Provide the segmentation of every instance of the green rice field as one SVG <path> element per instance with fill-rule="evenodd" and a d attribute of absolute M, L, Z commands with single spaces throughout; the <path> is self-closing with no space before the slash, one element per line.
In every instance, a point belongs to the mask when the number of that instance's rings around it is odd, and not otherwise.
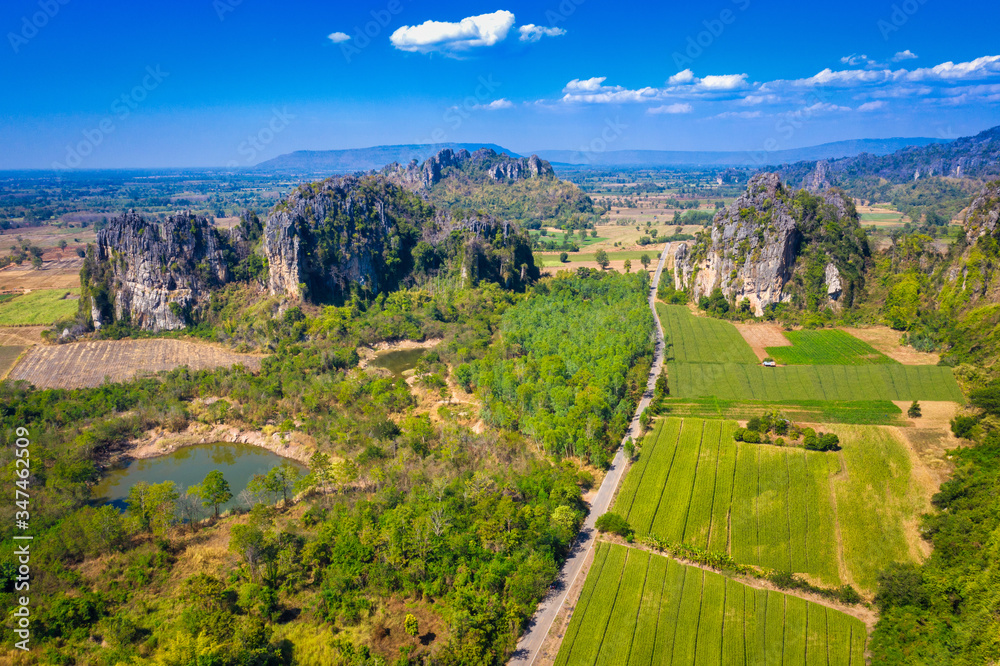
<path fill-rule="evenodd" d="M 713 396 L 723 400 L 756 400 L 773 401 L 806 400 L 846 401 L 895 400 L 904 401 L 919 400 L 964 402 L 964 398 L 956 382 L 951 368 L 935 366 L 907 366 L 896 364 L 846 366 L 842 365 L 801 366 L 797 365 L 772 368 L 731 363 L 717 364 L 673 362 L 669 364 L 671 396 L 689 398 Z"/>
<path fill-rule="evenodd" d="M 773 570 L 808 574 L 828 585 L 854 584 L 863 589 L 873 590 L 877 575 L 889 562 L 911 560 L 904 525 L 924 510 L 919 490 L 912 484 L 910 460 L 904 446 L 886 429 L 867 426 L 840 426 L 830 429 L 840 435 L 842 452 L 812 452 L 799 448 L 739 443 L 731 437 L 737 425 L 734 421 L 666 418 L 643 440 L 640 456 L 624 479 L 613 510 L 626 518 L 636 533 L 730 555 L 738 562 Z M 849 579 L 842 579 L 838 562 L 842 562 Z"/>
<path fill-rule="evenodd" d="M 756 365 L 760 363 L 752 350 L 738 331 L 731 323 L 713 318 L 693 316 L 686 306 L 657 303 L 657 311 L 663 327 L 667 342 L 673 349 L 668 351 L 667 357 L 683 363 L 730 363 Z"/>
<path fill-rule="evenodd" d="M 681 564 L 669 558 L 628 547 L 601 542 L 597 546 L 595 558 L 555 662 L 556 666 L 607 664 L 636 665 L 704 665 L 863 666 L 867 631 L 862 621 L 827 607 L 779 592 L 752 588 L 716 573 Z"/>
<path fill-rule="evenodd" d="M 843 331 L 826 329 L 791 331 L 784 333 L 793 346 L 771 347 L 766 349 L 767 353 L 779 363 L 787 365 L 847 365 L 892 364 L 896 362 L 862 341 Z"/>
<path fill-rule="evenodd" d="M 66 295 L 79 295 L 79 289 L 53 289 L 51 290 L 36 290 L 0 303 L 0 326 L 35 325 L 50 325 L 61 319 L 72 317 L 77 311 L 79 303 L 78 299 L 68 299 Z"/>
<path fill-rule="evenodd" d="M 723 400 L 713 397 L 696 398 L 665 398 L 662 403 L 663 409 L 661 413 L 671 416 L 733 419 L 744 420 L 776 410 L 795 422 L 856 424 L 861 425 L 891 425 L 904 426 L 908 423 L 902 419 L 902 410 L 889 400 L 852 401 L 789 400 L 780 402 Z"/>

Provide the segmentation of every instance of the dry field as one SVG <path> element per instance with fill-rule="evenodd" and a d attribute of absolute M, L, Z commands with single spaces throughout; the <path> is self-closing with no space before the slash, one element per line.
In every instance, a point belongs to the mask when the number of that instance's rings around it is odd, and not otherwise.
<path fill-rule="evenodd" d="M 22 353 L 30 347 L 41 343 L 41 332 L 47 328 L 41 326 L 27 327 L 20 327 L 0 328 L 0 381 L 6 378 L 8 373 L 13 367 Z"/>
<path fill-rule="evenodd" d="M 83 258 L 76 256 L 75 252 L 61 252 L 56 250 L 52 252 L 46 252 L 41 269 L 32 268 L 29 262 L 25 262 L 21 265 L 10 265 L 0 270 L 0 292 L 27 291 L 38 289 L 68 289 L 80 287 L 79 273 L 83 263 Z M 50 256 L 59 257 L 49 261 Z"/>
<path fill-rule="evenodd" d="M 107 378 L 114 382 L 125 381 L 137 375 L 173 369 L 185 365 L 194 370 L 213 368 L 241 363 L 254 371 L 259 371 L 262 355 L 238 354 L 210 344 L 172 339 L 152 339 L 147 340 L 89 341 L 60 345 L 38 346 L 30 350 L 8 376 L 13 380 L 25 380 L 40 388 L 78 388 L 99 386 Z"/>
<path fill-rule="evenodd" d="M 884 326 L 875 326 L 866 328 L 842 328 L 843 331 L 865 342 L 892 359 L 904 365 L 937 365 L 940 359 L 938 354 L 915 351 L 912 347 L 902 346 L 899 341 L 901 333 Z"/>
<path fill-rule="evenodd" d="M 792 346 L 791 342 L 784 336 L 780 324 L 733 322 L 735 326 L 744 339 L 748 343 L 759 360 L 763 361 L 768 355 L 766 351 L 766 347 L 777 347 Z"/>

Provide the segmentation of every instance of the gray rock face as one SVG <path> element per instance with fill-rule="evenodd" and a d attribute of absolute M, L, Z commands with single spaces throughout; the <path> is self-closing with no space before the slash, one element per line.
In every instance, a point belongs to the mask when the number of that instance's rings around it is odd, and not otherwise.
<path fill-rule="evenodd" d="M 986 184 L 983 189 L 973 201 L 967 213 L 964 226 L 967 241 L 970 245 L 976 243 L 983 235 L 991 235 L 996 232 L 1000 218 L 1000 179 Z"/>
<path fill-rule="evenodd" d="M 831 302 L 838 302 L 843 291 L 843 286 L 840 273 L 837 267 L 832 263 L 828 263 L 825 269 L 825 283 L 827 290 L 827 294 Z"/>
<path fill-rule="evenodd" d="M 173 330 L 185 327 L 183 312 L 194 306 L 210 287 L 226 282 L 229 276 L 219 232 L 206 218 L 186 214 L 170 217 L 162 224 L 148 222 L 132 210 L 114 220 L 98 233 L 95 256 L 101 271 L 112 273 L 108 276 L 113 298 L 113 319 L 130 321 L 133 326 L 150 331 Z M 93 300 L 90 306 L 95 328 L 107 323 L 108 315 Z"/>
<path fill-rule="evenodd" d="M 331 178 L 320 183 L 300 187 L 268 217 L 264 229 L 264 250 L 269 266 L 269 286 L 271 294 L 322 301 L 344 297 L 354 283 L 373 295 L 394 288 L 408 267 L 396 259 L 409 256 L 409 250 L 418 240 L 421 226 L 428 219 L 433 219 L 434 212 L 414 195 L 378 176 Z"/>
<path fill-rule="evenodd" d="M 675 255 L 676 278 L 679 287 L 690 288 L 695 299 L 708 295 L 718 286 L 727 297 L 735 297 L 737 304 L 746 297 L 757 316 L 761 315 L 766 306 L 788 300 L 782 289 L 790 277 L 801 236 L 792 217 L 788 195 L 776 174 L 766 172 L 751 179 L 746 192 L 729 207 L 716 214 L 710 237 L 697 241 L 689 248 L 682 244 Z"/>

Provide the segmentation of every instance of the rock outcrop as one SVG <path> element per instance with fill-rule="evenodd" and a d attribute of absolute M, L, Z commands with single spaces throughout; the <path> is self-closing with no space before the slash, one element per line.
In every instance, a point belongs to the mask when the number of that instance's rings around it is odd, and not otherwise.
<path fill-rule="evenodd" d="M 983 189 L 974 199 L 967 212 L 964 224 L 964 228 L 967 242 L 971 245 L 975 244 L 981 237 L 996 234 L 1000 217 L 1000 180 L 996 180 L 985 185 Z"/>
<path fill-rule="evenodd" d="M 80 311 L 91 318 L 96 328 L 117 321 L 127 322 L 136 328 L 152 331 L 180 329 L 186 325 L 185 316 L 212 287 L 226 282 L 229 278 L 229 268 L 223 251 L 228 242 L 208 219 L 187 214 L 169 217 L 161 224 L 150 222 L 131 210 L 124 215 L 114 218 L 107 227 L 98 232 L 96 245 L 87 260 L 82 277 L 84 292 Z"/>
<path fill-rule="evenodd" d="M 690 248 L 678 247 L 675 264 L 680 287 L 689 289 L 696 300 L 718 288 L 729 298 L 734 298 L 737 303 L 746 297 L 756 315 L 761 315 L 765 307 L 789 299 L 782 289 L 790 277 L 801 237 L 791 212 L 788 194 L 775 173 L 756 175 L 749 183 L 747 191 L 726 209 L 716 214 L 710 237 L 704 237 Z"/>
<path fill-rule="evenodd" d="M 839 190 L 827 190 L 816 196 L 803 191 L 793 195 L 773 172 L 753 176 L 744 193 L 729 206 L 716 214 L 710 234 L 701 234 L 691 245 L 681 243 L 675 251 L 675 288 L 688 290 L 696 300 L 709 295 L 717 288 L 735 305 L 746 299 L 755 315 L 760 316 L 768 306 L 795 301 L 803 305 L 840 308 L 846 293 L 848 302 L 863 281 L 864 260 L 870 252 L 852 202 Z"/>
<path fill-rule="evenodd" d="M 455 151 L 449 148 L 441 151 L 421 164 L 414 162 L 404 166 L 395 163 L 384 168 L 381 173 L 395 183 L 410 190 L 429 190 L 445 178 L 459 171 L 474 179 L 514 182 L 533 177 L 553 177 L 554 172 L 550 164 L 533 155 L 529 157 L 516 158 L 496 153 L 493 149 L 483 148 L 471 153 L 463 149 Z"/>

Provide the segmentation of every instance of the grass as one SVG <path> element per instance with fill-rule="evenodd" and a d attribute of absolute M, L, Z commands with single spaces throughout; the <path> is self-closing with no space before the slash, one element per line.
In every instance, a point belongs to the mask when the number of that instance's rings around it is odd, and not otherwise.
<path fill-rule="evenodd" d="M 905 425 L 905 421 L 901 418 L 902 410 L 889 400 L 853 401 L 792 400 L 783 402 L 723 400 L 709 396 L 709 398 L 668 398 L 663 401 L 664 413 L 671 416 L 688 417 L 718 418 L 746 420 L 754 416 L 760 416 L 766 412 L 777 410 L 793 421 L 816 423 L 838 423 L 864 425 Z"/>
<path fill-rule="evenodd" d="M 713 551 L 726 552 L 739 562 L 779 571 L 808 574 L 828 585 L 842 585 L 837 560 L 842 557 L 852 580 L 866 590 L 874 589 L 875 577 L 887 562 L 910 560 L 904 525 L 923 511 L 920 489 L 911 481 L 910 459 L 903 445 L 887 430 L 866 426 L 840 426 L 830 429 L 840 436 L 843 449 L 839 454 L 807 451 L 800 448 L 748 444 L 733 441 L 734 421 L 666 418 L 660 421 L 642 443 L 640 457 L 627 474 L 613 510 L 626 518 L 637 533 Z M 834 492 L 842 544 L 835 542 Z"/>
<path fill-rule="evenodd" d="M 866 343 L 842 331 L 836 330 L 801 330 L 784 333 L 793 346 L 771 347 L 766 348 L 767 353 L 779 363 L 787 365 L 847 365 L 892 364 L 894 361 Z"/>
<path fill-rule="evenodd" d="M 0 346 L 0 379 L 6 376 L 7 372 L 12 368 L 19 356 L 27 347 L 21 346 Z"/>
<path fill-rule="evenodd" d="M 682 565 L 669 558 L 618 545 L 599 542 L 595 560 L 555 662 L 556 666 L 603 664 L 673 664 L 687 666 L 693 664 L 782 663 L 792 666 L 819 664 L 838 666 L 864 665 L 864 660 L 852 661 L 865 650 L 866 630 L 862 621 L 827 607 L 775 591 L 754 589 L 715 573 Z"/>
<path fill-rule="evenodd" d="M 732 363 L 754 365 L 759 363 L 758 359 L 737 329 L 730 322 L 704 317 L 694 317 L 686 306 L 657 303 L 657 310 L 669 347 L 667 357 L 683 363 Z"/>
<path fill-rule="evenodd" d="M 909 401 L 918 400 L 964 402 L 964 398 L 956 382 L 951 368 L 934 366 L 906 366 L 897 364 L 846 366 L 790 366 L 769 368 L 732 363 L 719 364 L 672 362 L 669 366 L 671 396 L 683 398 L 710 397 L 733 401 L 758 400 L 773 402 L 808 400 L 845 402 L 887 400 Z"/>
<path fill-rule="evenodd" d="M 79 294 L 79 289 L 53 289 L 51 290 L 38 290 L 25 294 L 17 296 L 11 300 L 0 302 L 0 326 L 35 325 L 50 325 L 59 320 L 73 316 L 77 311 L 79 301 L 66 299 L 67 294 Z"/>

